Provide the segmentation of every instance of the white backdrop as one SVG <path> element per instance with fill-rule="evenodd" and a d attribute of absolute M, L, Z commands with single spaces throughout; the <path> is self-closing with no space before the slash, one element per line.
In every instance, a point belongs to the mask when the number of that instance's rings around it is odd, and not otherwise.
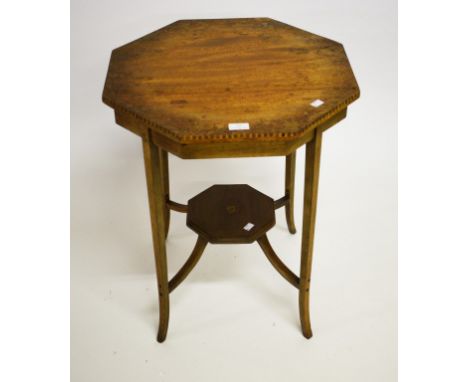
<path fill-rule="evenodd" d="M 397 30 L 396 1 L 178 1 L 73 1 L 71 24 L 72 147 L 71 166 L 72 183 L 71 326 L 71 355 L 72 381 L 260 381 L 396 381 L 397 339 L 396 309 L 397 291 L 397 159 L 396 155 L 397 81 Z M 137 137 L 114 123 L 113 112 L 100 101 L 111 50 L 178 19 L 261 16 L 271 17 L 343 43 L 361 90 L 361 98 L 349 107 L 347 118 L 324 134 L 311 296 L 313 339 L 305 340 L 300 331 L 296 292 L 274 270 L 256 245 L 209 245 L 200 263 L 181 287 L 171 295 L 171 314 L 168 337 L 164 344 L 156 343 L 157 298 L 141 143 Z M 275 198 L 282 196 L 285 158 L 234 159 L 186 161 L 170 156 L 171 190 L 174 199 L 185 203 L 188 198 L 215 183 L 247 183 Z M 168 243 L 169 270 L 172 275 L 183 262 L 197 238 L 185 225 L 184 215 L 173 213 Z M 283 210 L 277 212 L 277 225 L 269 234 L 274 248 L 291 268 L 298 270 L 300 233 L 291 236 L 287 231 Z M 301 228 L 303 170 L 304 154 L 300 149 L 297 160 L 296 227 Z"/>

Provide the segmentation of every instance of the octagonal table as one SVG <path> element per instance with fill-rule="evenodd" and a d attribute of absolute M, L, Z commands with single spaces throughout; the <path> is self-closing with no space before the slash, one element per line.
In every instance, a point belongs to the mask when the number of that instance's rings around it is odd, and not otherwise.
<path fill-rule="evenodd" d="M 312 336 L 309 311 L 309 291 L 317 197 L 322 133 L 345 117 L 348 105 L 359 97 L 359 89 L 342 45 L 334 41 L 268 18 L 246 19 L 186 20 L 178 21 L 114 50 L 110 61 L 102 100 L 115 110 L 115 122 L 142 137 L 159 295 L 159 319 L 158 342 L 165 341 L 169 319 L 169 293 L 187 276 L 206 246 L 207 239 L 199 239 L 188 261 L 170 282 L 168 278 L 165 240 L 169 228 L 170 210 L 187 213 L 188 206 L 170 199 L 169 184 L 168 152 L 185 159 L 269 156 L 285 156 L 285 196 L 274 202 L 274 208 L 285 207 L 288 228 L 291 233 L 296 233 L 293 214 L 294 204 L 295 154 L 298 147 L 306 144 L 306 154 L 300 273 L 298 277 L 282 263 L 263 234 L 258 241 L 271 263 L 291 284 L 298 288 L 300 319 L 303 334 L 307 339 Z"/>

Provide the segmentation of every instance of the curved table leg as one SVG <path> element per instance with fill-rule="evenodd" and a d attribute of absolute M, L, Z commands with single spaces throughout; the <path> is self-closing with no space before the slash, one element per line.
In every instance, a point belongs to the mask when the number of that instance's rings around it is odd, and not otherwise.
<path fill-rule="evenodd" d="M 172 292 L 188 275 L 193 269 L 198 262 L 201 257 L 206 246 L 208 241 L 200 236 L 199 235 L 194 248 L 191 254 L 182 267 L 170 281 L 169 284 L 169 292 Z"/>
<path fill-rule="evenodd" d="M 266 235 L 266 234 L 260 237 L 257 241 L 266 256 L 275 269 L 290 283 L 295 287 L 299 289 L 299 279 L 281 260 L 274 251 Z"/>
<path fill-rule="evenodd" d="M 296 151 L 286 156 L 285 175 L 285 193 L 288 197 L 288 202 L 285 206 L 286 219 L 289 231 L 292 235 L 296 233 L 296 229 L 294 221 L 294 194 L 295 174 L 296 152 Z"/>
<path fill-rule="evenodd" d="M 312 333 L 310 321 L 309 302 L 309 294 L 314 236 L 318 189 L 320 159 L 322 135 L 322 131 L 317 130 L 313 139 L 306 144 L 306 158 L 305 169 L 304 192 L 304 199 L 303 222 L 301 252 L 299 299 L 300 318 L 303 335 L 307 338 L 312 337 Z"/>
<path fill-rule="evenodd" d="M 154 144 L 150 137 L 143 137 L 143 146 L 147 186 L 150 210 L 153 244 L 156 267 L 159 297 L 159 328 L 157 338 L 158 342 L 163 342 L 167 334 L 169 318 L 169 296 L 165 239 L 165 220 L 167 207 L 165 198 L 163 174 L 162 171 L 162 158 L 161 149 Z"/>

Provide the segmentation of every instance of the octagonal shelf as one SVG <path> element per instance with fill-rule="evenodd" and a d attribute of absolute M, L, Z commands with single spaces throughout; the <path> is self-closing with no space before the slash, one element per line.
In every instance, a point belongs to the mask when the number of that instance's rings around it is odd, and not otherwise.
<path fill-rule="evenodd" d="M 215 185 L 205 190 L 188 201 L 187 226 L 212 243 L 252 243 L 275 225 L 274 200 L 266 195 L 245 184 L 239 185 Z"/>

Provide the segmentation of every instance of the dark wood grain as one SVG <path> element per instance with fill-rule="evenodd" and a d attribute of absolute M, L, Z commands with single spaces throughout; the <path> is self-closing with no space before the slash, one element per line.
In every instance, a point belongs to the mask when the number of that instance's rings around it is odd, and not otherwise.
<path fill-rule="evenodd" d="M 277 209 L 286 206 L 289 202 L 289 197 L 288 195 L 284 195 L 284 196 L 274 201 L 274 208 Z"/>
<path fill-rule="evenodd" d="M 187 225 L 199 235 L 206 238 L 211 243 L 251 243 L 275 225 L 274 200 L 249 186 L 245 185 L 215 185 L 202 192 L 188 201 Z M 253 224 L 252 228 L 248 230 L 244 228 L 249 223 Z"/>

